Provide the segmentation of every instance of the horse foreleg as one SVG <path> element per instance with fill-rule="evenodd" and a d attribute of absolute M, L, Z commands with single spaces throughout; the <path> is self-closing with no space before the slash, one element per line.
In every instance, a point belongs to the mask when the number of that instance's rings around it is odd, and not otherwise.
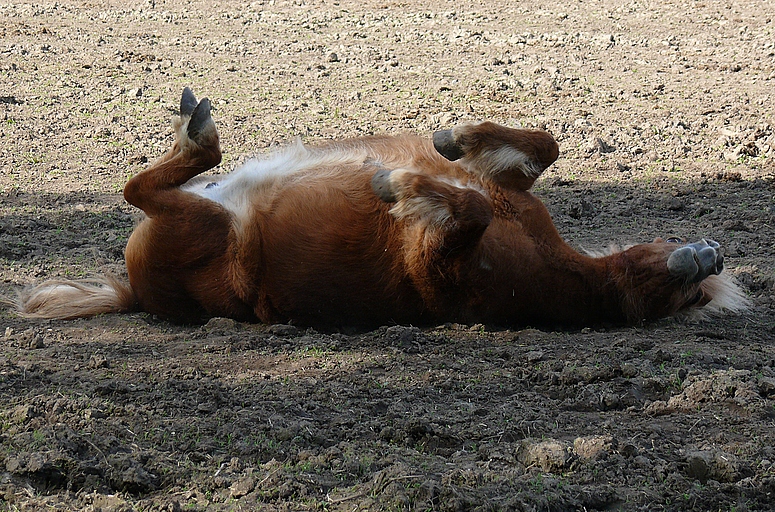
<path fill-rule="evenodd" d="M 484 122 L 477 124 L 466 124 L 457 126 L 450 130 L 445 130 L 434 133 L 433 140 L 436 150 L 448 160 L 457 161 L 471 172 L 508 189 L 528 190 L 543 171 L 558 158 L 559 148 L 554 138 L 547 132 L 539 130 L 513 129 L 490 122 Z"/>
<path fill-rule="evenodd" d="M 391 215 L 403 224 L 403 240 L 405 268 L 421 295 L 427 307 L 437 313 L 445 313 L 460 303 L 454 294 L 471 265 L 477 265 L 475 253 L 483 234 L 493 218 L 493 208 L 485 192 L 472 184 L 458 183 L 409 170 L 399 169 L 393 171 L 380 170 L 373 176 L 372 187 L 379 198 L 388 203 L 395 203 L 390 210 Z"/>

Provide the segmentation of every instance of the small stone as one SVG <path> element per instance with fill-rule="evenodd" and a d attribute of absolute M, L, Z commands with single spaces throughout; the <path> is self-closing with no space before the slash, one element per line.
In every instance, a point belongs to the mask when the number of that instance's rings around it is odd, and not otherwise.
<path fill-rule="evenodd" d="M 339 56 L 335 53 L 333 52 L 328 55 L 328 62 L 338 62 L 340 61 Z"/>
<path fill-rule="evenodd" d="M 596 137 L 592 142 L 590 147 L 591 152 L 596 152 L 600 154 L 604 154 L 611 153 L 616 151 L 616 147 L 613 146 L 604 141 L 602 138 Z"/>

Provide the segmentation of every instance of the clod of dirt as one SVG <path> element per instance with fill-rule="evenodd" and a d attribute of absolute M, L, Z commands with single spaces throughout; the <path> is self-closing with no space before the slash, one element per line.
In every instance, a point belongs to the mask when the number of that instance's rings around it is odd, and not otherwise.
<path fill-rule="evenodd" d="M 753 232 L 753 229 L 740 219 L 730 219 L 722 223 L 722 229 L 729 231 L 741 231 L 750 233 Z"/>
<path fill-rule="evenodd" d="M 539 362 L 545 358 L 545 353 L 542 351 L 539 350 L 535 351 L 531 351 L 526 354 L 527 361 L 530 363 L 535 363 Z"/>
<path fill-rule="evenodd" d="M 54 488 L 61 485 L 65 479 L 65 475 L 62 468 L 73 463 L 70 459 L 57 452 L 52 451 L 50 452 L 44 452 L 20 453 L 15 457 L 10 457 L 6 460 L 5 469 L 10 473 L 16 475 L 22 475 L 31 479 L 39 485 L 45 488 Z"/>
<path fill-rule="evenodd" d="M 14 409 L 11 415 L 11 419 L 14 423 L 21 424 L 25 424 L 34 417 L 38 416 L 38 412 L 34 406 L 27 404 L 23 404 L 25 405 L 20 405 L 15 408 Z"/>
<path fill-rule="evenodd" d="M 95 354 L 90 357 L 88 364 L 88 369 L 109 368 L 110 364 L 105 356 Z"/>
<path fill-rule="evenodd" d="M 233 483 L 230 488 L 230 493 L 231 497 L 237 499 L 245 496 L 250 493 L 254 490 L 256 486 L 256 482 L 254 478 L 249 476 L 240 479 Z"/>
<path fill-rule="evenodd" d="M 581 458 L 594 460 L 602 458 L 615 451 L 619 442 L 611 436 L 587 436 L 576 438 L 573 445 L 573 451 Z"/>
<path fill-rule="evenodd" d="M 154 490 L 157 484 L 157 477 L 142 467 L 141 463 L 130 454 L 117 454 L 109 457 L 109 462 L 113 466 L 112 485 L 127 492 L 134 494 L 148 492 Z"/>
<path fill-rule="evenodd" d="M 775 395 L 775 379 L 768 377 L 762 377 L 764 376 L 758 378 L 758 389 L 761 396 L 766 398 Z"/>
<path fill-rule="evenodd" d="M 759 389 L 760 383 L 749 370 L 728 370 L 714 373 L 708 376 L 697 377 L 691 376 L 684 382 L 682 392 L 671 397 L 666 401 L 658 400 L 645 407 L 648 414 L 658 415 L 692 411 L 698 410 L 711 404 L 730 407 L 740 414 L 765 413 L 766 404 Z"/>
<path fill-rule="evenodd" d="M 567 211 L 568 216 L 574 219 L 591 218 L 597 216 L 597 211 L 594 205 L 586 199 L 582 197 L 582 198 L 575 199 L 568 202 Z"/>
<path fill-rule="evenodd" d="M 282 324 L 275 324 L 270 326 L 267 330 L 268 333 L 273 334 L 277 336 L 281 336 L 288 337 L 297 336 L 300 332 L 298 328 L 292 325 Z"/>
<path fill-rule="evenodd" d="M 750 468 L 739 461 L 737 457 L 733 454 L 714 449 L 708 450 L 695 450 L 687 451 L 685 458 L 687 464 L 686 471 L 687 476 L 698 480 L 702 483 L 706 483 L 709 480 L 715 480 L 719 482 L 730 483 L 736 482 L 744 478 L 753 474 Z"/>
<path fill-rule="evenodd" d="M 44 334 L 38 330 L 33 328 L 30 328 L 15 336 L 16 341 L 21 348 L 32 349 L 40 349 L 45 348 Z"/>
<path fill-rule="evenodd" d="M 538 441 L 533 439 L 524 439 L 517 450 L 516 456 L 519 461 L 527 467 L 536 466 L 547 472 L 555 472 L 560 471 L 565 468 L 568 461 L 568 453 L 564 444 L 559 441 L 552 439 Z"/>
<path fill-rule="evenodd" d="M 410 327 L 397 325 L 389 327 L 386 331 L 386 337 L 392 346 L 399 348 L 405 351 L 418 348 L 425 340 L 425 336 L 419 328 L 415 327 Z"/>
<path fill-rule="evenodd" d="M 208 332 L 213 333 L 220 333 L 232 331 L 237 329 L 239 324 L 234 320 L 229 318 L 217 317 L 213 317 L 204 325 L 203 329 Z"/>

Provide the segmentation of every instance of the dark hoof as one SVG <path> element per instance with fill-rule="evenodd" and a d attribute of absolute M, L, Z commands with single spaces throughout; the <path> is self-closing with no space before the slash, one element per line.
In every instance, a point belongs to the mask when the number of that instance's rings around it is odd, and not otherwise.
<path fill-rule="evenodd" d="M 196 98 L 192 91 L 189 87 L 185 87 L 183 91 L 180 103 L 180 116 L 183 117 L 191 116 L 196 107 L 198 103 Z"/>
<path fill-rule="evenodd" d="M 456 142 L 452 132 L 452 130 L 441 130 L 443 131 L 438 131 L 433 134 L 433 143 L 436 150 L 448 160 L 453 161 L 460 159 L 464 156 L 463 148 Z"/>
<path fill-rule="evenodd" d="M 211 106 L 208 98 L 203 98 L 196 106 L 191 114 L 187 129 L 188 137 L 196 142 L 199 135 L 203 133 L 207 125 L 211 120 Z"/>
<path fill-rule="evenodd" d="M 371 179 L 372 188 L 375 194 L 383 201 L 388 203 L 398 201 L 390 185 L 390 176 L 391 170 L 383 169 L 376 172 Z"/>
<path fill-rule="evenodd" d="M 710 240 L 703 240 L 699 242 L 688 244 L 678 249 L 671 254 L 667 262 L 668 269 L 671 275 L 683 278 L 688 282 L 696 283 L 702 281 L 710 275 L 717 275 L 721 273 L 724 267 L 723 251 L 717 242 Z"/>

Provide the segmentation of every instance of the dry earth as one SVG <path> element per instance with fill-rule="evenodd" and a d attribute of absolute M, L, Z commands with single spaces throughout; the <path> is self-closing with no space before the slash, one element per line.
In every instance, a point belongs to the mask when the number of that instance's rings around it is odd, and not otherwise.
<path fill-rule="evenodd" d="M 754 303 L 750 314 L 685 325 L 670 321 L 630 328 L 596 328 L 568 332 L 543 328 L 445 325 L 428 330 L 396 325 L 353 336 L 214 320 L 205 326 L 174 326 L 143 314 L 110 316 L 74 322 L 31 322 L 0 310 L 0 510 L 139 510 L 771 510 L 775 504 L 775 290 L 775 4 L 763 0 L 631 2 L 391 1 L 212 1 L 48 1 L 0 4 L 0 292 L 47 278 L 123 270 L 122 250 L 138 214 L 121 199 L 123 183 L 171 145 L 170 119 L 184 85 L 212 99 L 224 149 L 223 169 L 297 135 L 310 142 L 335 137 L 406 131 L 425 133 L 469 119 L 548 128 L 561 143 L 562 157 L 536 185 L 563 234 L 577 247 L 597 248 L 667 235 L 714 238 L 727 247 L 727 269 L 741 282 Z"/>

